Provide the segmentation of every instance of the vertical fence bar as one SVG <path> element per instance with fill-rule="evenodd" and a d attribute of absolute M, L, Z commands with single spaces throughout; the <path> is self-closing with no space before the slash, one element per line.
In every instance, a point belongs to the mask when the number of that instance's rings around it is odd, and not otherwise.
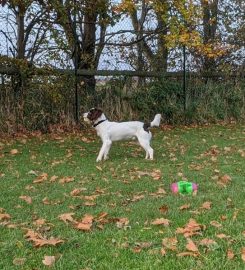
<path fill-rule="evenodd" d="M 184 44 L 183 49 L 183 87 L 184 103 L 184 110 L 186 113 L 187 107 L 187 99 L 186 84 L 186 47 Z"/>
<path fill-rule="evenodd" d="M 76 0 L 74 0 L 74 19 L 73 17 L 74 23 L 73 22 L 74 32 L 74 37 L 75 41 L 74 52 L 74 67 L 75 85 L 74 84 L 75 92 L 75 120 L 78 125 L 79 121 L 79 107 L 80 107 L 79 103 L 79 99 L 78 82 L 78 45 L 78 39 L 76 29 L 76 24 L 77 16 Z"/>

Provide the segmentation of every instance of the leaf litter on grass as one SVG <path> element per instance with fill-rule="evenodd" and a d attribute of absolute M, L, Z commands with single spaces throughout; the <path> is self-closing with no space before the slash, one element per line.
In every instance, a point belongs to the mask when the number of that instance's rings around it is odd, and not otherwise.
<path fill-rule="evenodd" d="M 213 200 L 206 199 L 197 209 L 199 216 L 203 214 L 204 221 L 200 223 L 194 218 L 189 218 L 195 212 L 187 211 L 183 212 L 184 217 L 183 220 L 188 216 L 189 220 L 183 227 L 180 227 L 175 230 L 175 220 L 171 220 L 171 227 L 169 217 L 175 211 L 169 203 L 156 207 L 156 214 L 164 214 L 164 218 L 155 216 L 151 218 L 152 222 L 151 225 L 162 226 L 166 227 L 170 226 L 173 237 L 168 237 L 162 238 L 162 244 L 156 243 L 149 241 L 134 241 L 133 245 L 127 242 L 124 248 L 130 248 L 136 253 L 148 250 L 148 254 L 158 254 L 165 257 L 170 252 L 174 252 L 178 257 L 185 256 L 198 257 L 202 254 L 210 250 L 214 250 L 218 249 L 221 241 L 227 241 L 232 237 L 222 233 L 228 223 L 229 215 L 215 216 L 205 219 L 205 215 L 209 212 L 216 209 L 218 203 Z M 57 220 L 67 223 L 67 229 L 71 228 L 76 229 L 81 233 L 88 233 L 90 232 L 103 233 L 102 230 L 106 229 L 105 225 L 113 223 L 118 230 L 126 230 L 135 224 L 129 221 L 130 217 L 117 217 L 106 212 L 101 212 L 95 211 L 101 206 L 94 201 L 99 202 L 105 191 L 101 188 L 89 193 L 85 187 L 75 186 L 77 179 L 72 175 L 55 177 L 51 182 L 50 172 L 40 174 L 38 170 L 34 169 L 36 178 L 33 180 L 36 190 L 41 190 L 39 185 L 54 184 L 71 185 L 72 187 L 64 199 L 64 200 L 46 198 L 43 202 L 49 207 L 58 205 L 63 202 L 68 198 L 74 200 L 83 200 L 82 207 L 89 203 L 93 204 L 94 208 L 86 214 L 85 207 L 81 216 L 75 210 L 80 208 L 74 207 L 74 212 L 70 213 L 57 214 Z M 39 218 L 34 221 L 35 230 L 30 229 L 26 234 L 26 239 L 32 243 L 34 247 L 55 246 L 69 241 L 69 239 L 64 240 L 50 236 L 50 232 L 46 233 L 44 229 L 42 230 L 46 223 L 45 219 Z M 230 154 L 233 152 L 233 148 L 214 145 L 204 152 L 203 158 L 213 162 L 213 172 L 217 176 L 216 183 L 222 187 L 232 184 L 233 176 L 223 172 L 219 167 L 217 170 L 217 160 L 223 153 Z M 124 193 L 120 190 L 117 191 L 121 198 L 126 198 L 135 204 L 143 202 L 147 203 L 150 195 L 156 201 L 166 196 L 167 201 L 171 195 L 164 190 L 166 184 L 162 184 L 158 187 L 153 189 L 155 192 L 148 193 L 144 191 L 135 189 L 130 195 Z M 140 179 L 147 180 L 147 178 L 158 181 L 162 180 L 162 169 L 158 169 L 154 164 L 154 169 L 150 168 L 145 169 L 133 168 L 128 173 L 122 172 L 131 179 Z M 231 246 L 233 242 L 229 242 L 229 246 L 227 250 L 227 259 L 232 260 L 238 257 L 244 261 L 244 248 L 239 250 L 240 253 Z M 203 164 L 192 162 L 188 168 L 197 173 L 204 170 Z M 106 165 L 100 165 L 101 170 L 97 169 L 102 179 L 107 178 Z M 187 210 L 195 204 L 187 203 L 175 208 L 181 210 Z M 215 240 L 212 239 L 212 235 L 206 238 L 207 228 L 212 228 L 215 232 Z M 0 221 L 9 221 L 8 215 L 4 210 L 0 214 Z M 233 212 L 232 221 L 235 222 L 239 219 L 239 210 L 235 209 Z M 74 155 L 73 151 L 67 150 L 63 157 L 73 159 Z M 171 160 L 174 162 L 179 158 L 175 150 L 171 155 Z M 108 205 L 113 204 L 115 210 L 120 204 L 113 202 L 108 202 Z M 182 163 L 180 171 L 188 178 Z M 117 172 L 114 168 L 114 173 L 120 174 L 122 167 L 118 166 Z M 181 240 L 185 242 L 185 250 L 181 244 Z M 65 139 L 59 139 L 60 144 L 64 143 Z M 19 150 L 16 157 L 21 155 L 22 151 Z M 168 236 L 169 230 L 160 233 L 163 233 Z M 148 229 L 153 230 L 155 226 L 152 226 Z M 28 190 L 33 193 L 33 188 Z M 106 195 L 112 195 L 112 191 Z M 34 198 L 32 204 L 36 203 Z M 132 183 L 129 179 L 128 183 Z M 153 249 L 157 246 L 158 249 Z"/>

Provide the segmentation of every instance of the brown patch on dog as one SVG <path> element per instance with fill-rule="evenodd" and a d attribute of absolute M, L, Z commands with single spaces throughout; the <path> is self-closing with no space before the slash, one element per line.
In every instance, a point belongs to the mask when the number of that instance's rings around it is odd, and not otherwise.
<path fill-rule="evenodd" d="M 150 125 L 149 123 L 144 123 L 143 128 L 145 131 L 149 133 L 149 129 Z"/>
<path fill-rule="evenodd" d="M 87 117 L 90 121 L 94 121 L 98 119 L 102 114 L 103 113 L 102 110 L 95 108 L 94 108 L 90 110 Z"/>

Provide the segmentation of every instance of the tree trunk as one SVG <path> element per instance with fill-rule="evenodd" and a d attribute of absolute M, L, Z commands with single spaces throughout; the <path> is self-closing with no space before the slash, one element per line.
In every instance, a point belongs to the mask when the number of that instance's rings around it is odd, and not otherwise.
<path fill-rule="evenodd" d="M 216 32 L 217 28 L 218 2 L 220 0 L 213 0 L 210 4 L 209 1 L 203 0 L 202 0 L 203 16 L 203 35 L 204 33 L 203 39 L 204 45 L 215 44 Z M 215 71 L 216 63 L 214 58 L 211 58 L 207 56 L 204 57 L 203 67 L 203 71 L 206 72 L 211 72 Z"/>

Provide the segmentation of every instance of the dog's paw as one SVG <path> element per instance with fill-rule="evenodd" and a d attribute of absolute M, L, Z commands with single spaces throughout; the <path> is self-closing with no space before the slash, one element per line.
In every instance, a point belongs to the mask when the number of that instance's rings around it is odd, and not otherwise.
<path fill-rule="evenodd" d="M 102 159 L 101 158 L 97 158 L 96 161 L 96 162 L 100 162 Z"/>

